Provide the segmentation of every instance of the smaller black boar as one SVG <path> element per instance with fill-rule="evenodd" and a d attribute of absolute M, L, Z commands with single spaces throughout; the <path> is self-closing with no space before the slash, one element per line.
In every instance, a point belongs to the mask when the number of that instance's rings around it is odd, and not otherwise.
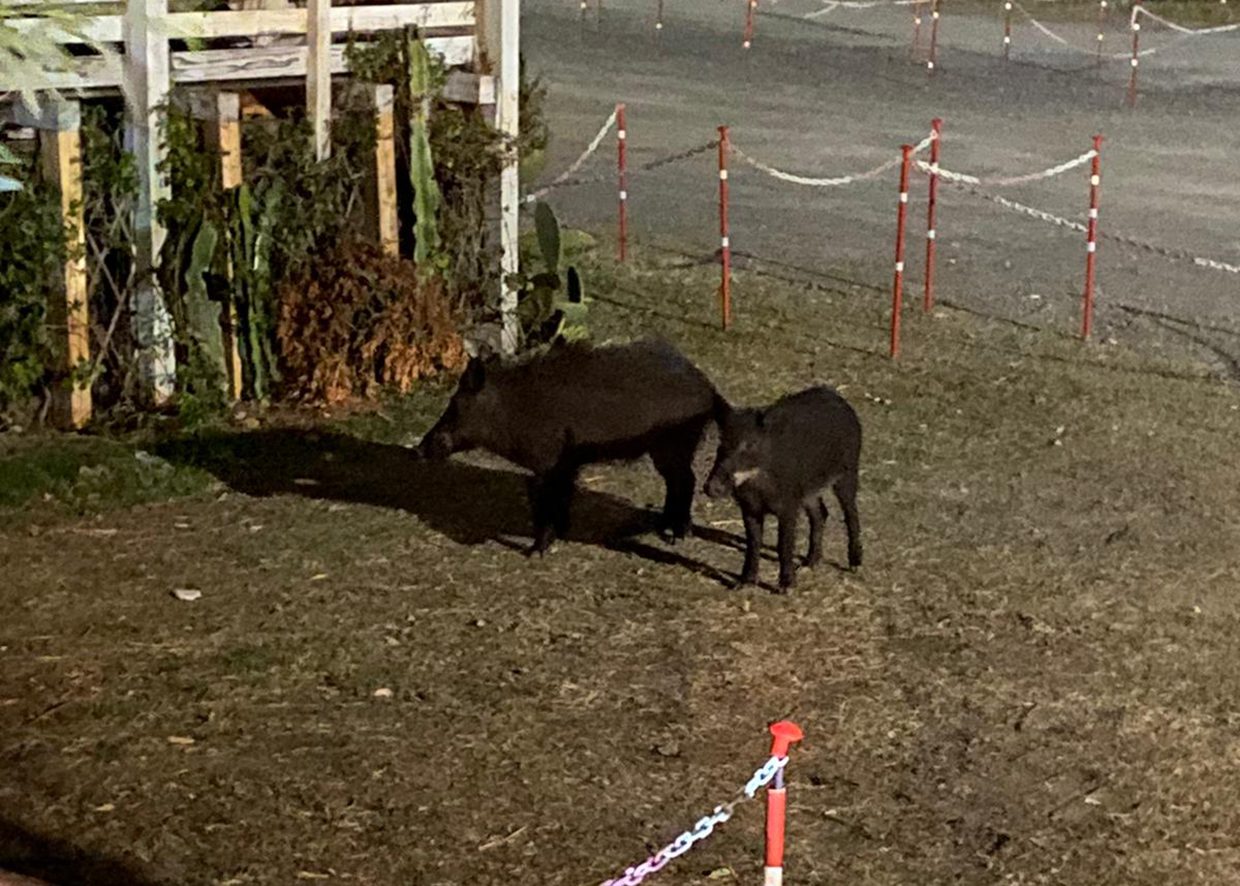
<path fill-rule="evenodd" d="M 729 410 L 721 422 L 721 444 L 704 492 L 712 498 L 732 494 L 743 512 L 747 546 L 740 583 L 756 583 L 766 515 L 774 514 L 778 520 L 779 588 L 785 591 L 795 583 L 794 545 L 799 514 L 803 509 L 809 518 L 809 547 L 806 564 L 812 566 L 821 560 L 821 540 L 827 509 L 820 492 L 830 485 L 843 511 L 849 539 L 848 560 L 852 569 L 862 565 L 862 546 L 856 501 L 861 440 L 861 424 L 851 405 L 835 391 L 826 387 L 816 387 L 785 397 L 766 409 Z"/>
<path fill-rule="evenodd" d="M 632 344 L 595 348 L 574 345 L 558 347 L 545 356 L 511 366 L 471 359 L 445 413 L 421 441 L 420 452 L 426 458 L 443 458 L 457 452 L 481 447 L 533 472 L 529 487 L 535 536 L 529 553 L 544 553 L 555 535 L 567 535 L 570 503 L 578 470 L 584 465 L 601 461 L 637 459 L 648 452 L 666 484 L 666 498 L 660 525 L 674 540 L 685 536 L 691 525 L 691 506 L 696 483 L 692 462 L 706 425 L 729 408 L 706 376 L 670 344 L 643 340 Z"/>

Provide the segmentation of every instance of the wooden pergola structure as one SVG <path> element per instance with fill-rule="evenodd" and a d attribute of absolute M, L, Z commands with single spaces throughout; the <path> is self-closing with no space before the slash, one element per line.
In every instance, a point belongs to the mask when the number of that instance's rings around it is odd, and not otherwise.
<path fill-rule="evenodd" d="M 57 43 L 111 47 L 115 51 L 74 55 L 63 69 L 42 71 L 37 82 L 0 82 L 0 96 L 22 90 L 48 91 L 36 113 L 12 98 L 0 110 L 5 118 L 38 131 L 45 172 L 59 185 L 65 225 L 83 246 L 80 103 L 93 97 L 121 94 L 126 104 L 126 146 L 134 155 L 139 175 L 134 254 L 141 282 L 132 311 L 144 392 L 155 405 L 172 397 L 176 370 L 170 313 L 152 273 L 166 236 L 154 210 L 170 190 L 159 170 L 164 156 L 157 116 L 174 88 L 191 88 L 194 112 L 210 123 L 208 131 L 219 150 L 223 187 L 237 187 L 241 181 L 240 97 L 248 88 L 302 82 L 317 155 L 324 159 L 331 151 L 332 80 L 349 75 L 344 40 L 415 26 L 428 48 L 440 56 L 449 70 L 445 99 L 488 106 L 500 131 L 514 140 L 519 128 L 519 0 L 473 0 L 333 6 L 331 0 L 305 0 L 306 6 L 190 12 L 170 11 L 168 0 L 120 0 L 114 13 L 88 15 L 72 33 L 52 30 Z M 386 250 L 397 250 L 397 210 L 392 87 L 369 85 L 376 125 L 375 182 L 375 235 Z M 48 312 L 62 342 L 66 371 L 90 357 L 87 275 L 83 248 L 64 264 L 62 294 Z M 502 171 L 499 215 L 504 276 L 518 271 L 518 165 L 514 151 Z M 53 415 L 61 426 L 80 427 L 91 418 L 90 388 L 78 384 L 57 394 Z M 7 26 L 47 32 L 49 20 L 24 13 L 36 0 L 0 0 Z M 248 38 L 246 47 L 172 50 L 170 40 Z M 516 342 L 515 293 L 501 291 L 505 349 L 512 350 Z M 240 396 L 240 373 L 234 356 L 230 384 L 233 395 Z M 278 6 L 288 0 L 237 0 L 237 5 Z"/>

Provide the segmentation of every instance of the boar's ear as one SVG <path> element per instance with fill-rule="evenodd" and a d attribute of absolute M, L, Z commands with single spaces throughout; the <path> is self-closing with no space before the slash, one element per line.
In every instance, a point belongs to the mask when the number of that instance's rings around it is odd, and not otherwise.
<path fill-rule="evenodd" d="M 481 390 L 484 385 L 486 376 L 486 368 L 483 360 L 475 357 L 470 359 L 460 379 L 460 390 L 469 393 L 476 393 Z"/>

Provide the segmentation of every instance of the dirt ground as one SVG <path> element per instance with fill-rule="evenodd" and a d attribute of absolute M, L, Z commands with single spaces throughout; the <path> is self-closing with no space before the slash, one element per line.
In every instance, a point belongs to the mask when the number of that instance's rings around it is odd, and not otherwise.
<path fill-rule="evenodd" d="M 578 155 L 617 100 L 627 102 L 631 162 L 635 165 L 709 141 L 721 124 L 730 125 L 734 144 L 777 168 L 808 176 L 833 176 L 868 170 L 924 136 L 933 117 L 944 118 L 943 166 L 965 173 L 1008 176 L 1047 168 L 1087 151 L 1094 133 L 1104 134 L 1101 229 L 1239 264 L 1235 121 L 1240 113 L 1240 32 L 1179 41 L 1156 23 L 1145 22 L 1142 47 L 1159 50 L 1140 63 L 1141 96 L 1135 111 L 1123 105 L 1129 67 L 1122 58 L 1096 70 L 1092 56 L 1064 48 L 1016 18 L 1012 61 L 1003 62 L 1000 5 L 946 3 L 941 21 L 939 70 L 933 81 L 910 56 L 911 14 L 908 8 L 838 9 L 810 21 L 801 17 L 824 6 L 816 0 L 762 1 L 752 50 L 741 49 L 744 3 L 683 0 L 666 4 L 664 30 L 655 35 L 655 0 L 604 0 L 601 22 L 592 3 L 585 25 L 567 0 L 534 0 L 525 7 L 524 44 L 529 64 L 550 84 L 550 115 L 555 135 L 547 170 L 554 174 Z M 1083 236 L 1012 212 L 951 188 L 943 188 L 939 213 L 939 286 L 945 297 L 973 310 L 1064 330 L 1077 325 L 1085 260 Z M 863 282 L 887 287 L 891 272 L 897 185 L 896 172 L 848 187 L 813 189 L 778 182 L 733 160 L 731 223 L 734 248 L 819 273 L 848 265 Z M 1099 327 L 1103 335 L 1146 348 L 1188 352 L 1236 375 L 1240 337 L 1235 308 L 1240 279 L 1104 241 L 1099 248 Z M 635 236 L 704 253 L 717 247 L 715 158 L 710 154 L 637 177 L 628 189 Z M 1086 168 L 1050 180 L 1002 190 L 1004 195 L 1063 217 L 1083 220 L 1089 202 Z M 612 230 L 616 212 L 611 182 L 558 190 L 551 199 L 561 213 L 590 229 Z M 924 180 L 914 177 L 908 272 L 920 278 L 924 251 Z M 1054 19 L 1054 3 L 1025 3 L 1075 46 L 1093 47 L 1096 26 Z M 1129 41 L 1126 10 L 1114 10 L 1106 26 L 1106 51 L 1123 53 Z M 605 173 L 615 161 L 611 141 L 583 174 Z M 1153 7 L 1174 18 L 1177 7 Z"/>
<path fill-rule="evenodd" d="M 805 574 L 792 597 L 731 587 L 742 557 L 735 507 L 697 499 L 698 536 L 672 549 L 643 531 L 661 491 L 648 465 L 602 467 L 583 476 L 572 539 L 540 561 L 516 552 L 529 533 L 521 476 L 486 458 L 420 465 L 407 452 L 442 402 L 433 392 L 358 419 L 213 432 L 147 444 L 137 460 L 173 477 L 204 476 L 199 493 L 118 506 L 63 490 L 6 515 L 0 542 L 0 867 L 74 884 L 232 884 L 316 881 L 449 886 L 519 882 L 584 886 L 617 874 L 731 796 L 765 756 L 767 722 L 790 716 L 808 733 L 790 765 L 790 883 L 1148 884 L 1240 882 L 1238 602 L 1240 521 L 1234 473 L 1240 394 L 1202 370 L 949 310 L 908 317 L 906 357 L 896 366 L 884 358 L 883 302 L 847 284 L 811 293 L 741 272 L 735 333 L 714 330 L 713 271 L 644 253 L 644 271 L 587 267 L 598 337 L 664 333 L 680 343 L 736 402 L 757 403 L 817 380 L 838 385 L 857 406 L 867 430 L 861 506 L 868 562 L 853 575 L 832 564 Z M 761 870 L 762 809 L 749 803 L 710 840 L 657 876 L 661 883 L 756 882 Z M 845 539 L 837 512 L 828 531 L 828 560 L 840 563 Z M 176 589 L 202 591 L 193 603 L 175 599 Z"/>
<path fill-rule="evenodd" d="M 944 307 L 928 318 L 909 308 L 903 361 L 884 358 L 895 180 L 821 192 L 794 189 L 738 167 L 733 174 L 733 242 L 742 254 L 733 334 L 715 330 L 715 268 L 695 261 L 717 245 L 713 160 L 707 155 L 632 180 L 637 267 L 586 266 L 592 325 L 600 338 L 663 334 L 679 343 L 735 402 L 758 403 L 817 381 L 839 385 L 866 425 L 861 507 L 868 562 L 848 574 L 838 513 L 828 531 L 828 560 L 788 597 L 732 587 L 742 557 L 736 508 L 698 497 L 696 537 L 672 549 L 645 531 L 662 490 L 648 465 L 607 466 L 583 474 L 572 538 L 541 561 L 520 556 L 529 530 L 521 475 L 484 457 L 428 467 L 407 452 L 444 402 L 435 390 L 354 418 L 303 417 L 159 440 L 74 441 L 74 451 L 34 472 L 40 441 L 0 444 L 0 528 L 0 865 L 68 884 L 148 886 L 309 882 L 471 886 L 516 882 L 585 886 L 619 874 L 731 796 L 766 755 L 768 722 L 791 716 L 808 734 L 790 764 L 789 883 L 1158 885 L 1240 883 L 1240 653 L 1240 499 L 1235 480 L 1240 394 L 1228 380 L 1240 357 L 1233 277 L 1102 244 L 1099 344 L 1074 342 L 1083 256 L 1081 238 L 945 189 L 940 226 Z M 1099 75 L 1058 49 L 1023 44 L 1005 67 L 994 14 L 946 18 L 940 75 L 932 83 L 909 58 L 907 13 L 836 11 L 808 25 L 809 0 L 764 4 L 753 51 L 740 50 L 741 3 L 669 2 L 662 37 L 652 34 L 653 3 L 606 0 L 602 24 L 582 26 L 573 3 L 539 0 L 526 5 L 525 53 L 550 86 L 551 174 L 572 160 L 617 100 L 627 101 L 634 164 L 706 142 L 727 122 L 738 145 L 772 164 L 812 176 L 867 169 L 945 117 L 945 166 L 988 175 L 1038 169 L 1086 150 L 1093 131 L 1106 134 L 1103 227 L 1236 262 L 1234 148 L 1240 84 L 1234 41 L 1204 40 L 1146 64 L 1138 110 L 1123 109 L 1123 65 Z M 658 884 L 755 883 L 761 875 L 762 812 L 749 803 L 713 837 L 657 876 Z M 615 207 L 608 185 L 560 190 L 552 202 L 568 222 L 607 234 Z M 1084 176 L 1077 174 L 1015 191 L 1013 197 L 1073 218 L 1083 214 Z M 916 294 L 922 244 L 913 225 L 910 291 Z M 1089 44 L 1090 25 L 1056 24 Z"/>

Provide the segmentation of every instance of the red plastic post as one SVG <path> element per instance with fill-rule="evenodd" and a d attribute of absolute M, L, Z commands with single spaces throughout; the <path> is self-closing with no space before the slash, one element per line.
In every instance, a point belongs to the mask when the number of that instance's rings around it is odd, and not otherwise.
<path fill-rule="evenodd" d="M 1137 75 L 1139 63 L 1139 47 L 1140 25 L 1138 11 L 1141 7 L 1142 0 L 1133 0 L 1131 17 L 1132 49 L 1130 64 L 1131 68 L 1127 96 L 1127 101 L 1130 107 L 1135 107 L 1137 99 Z"/>
<path fill-rule="evenodd" d="M 1096 256 L 1100 187 L 1100 155 L 1103 136 L 1095 135 L 1093 139 L 1095 153 L 1091 164 L 1090 187 L 1090 204 L 1087 228 L 1087 250 L 1085 283 L 1083 300 L 1081 337 L 1084 341 L 1090 338 L 1092 330 L 1096 273 Z"/>
<path fill-rule="evenodd" d="M 890 356 L 893 360 L 898 357 L 900 352 L 900 330 L 903 293 L 904 263 L 904 246 L 908 199 L 908 181 L 913 149 L 912 145 L 903 145 L 900 178 L 900 187 L 895 255 L 895 268 L 893 286 L 890 345 Z"/>
<path fill-rule="evenodd" d="M 751 46 L 754 33 L 754 21 L 758 0 L 748 0 L 747 5 L 747 11 L 743 41 L 743 48 L 748 50 Z"/>
<path fill-rule="evenodd" d="M 618 157 L 618 260 L 622 263 L 627 259 L 627 236 L 628 232 L 627 221 L 627 144 L 626 107 L 623 102 L 616 105 Z"/>
<path fill-rule="evenodd" d="M 782 769 L 776 775 L 774 785 L 767 790 L 764 867 L 764 886 L 781 886 L 782 880 L 786 827 L 787 793 Z M 790 745 L 803 739 L 803 731 L 792 721 L 780 721 L 771 725 L 770 730 L 772 737 L 771 755 L 780 758 L 787 757 Z"/>
<path fill-rule="evenodd" d="M 769 729 L 772 735 L 771 756 L 780 757 L 786 757 L 791 745 L 804 739 L 804 734 L 800 727 L 792 721 L 783 720 L 772 724 Z"/>
<path fill-rule="evenodd" d="M 1096 66 L 1102 67 L 1104 60 L 1103 54 L 1104 30 L 1106 13 L 1108 6 L 1108 0 L 1100 0 L 1098 10 L 1096 44 Z"/>
<path fill-rule="evenodd" d="M 925 285 L 923 304 L 923 311 L 929 313 L 934 307 L 934 290 L 936 263 L 936 245 L 937 241 L 936 222 L 937 197 L 939 181 L 939 166 L 942 120 L 936 117 L 932 122 L 932 140 L 930 146 L 930 164 L 929 175 L 926 243 Z"/>
<path fill-rule="evenodd" d="M 1010 59 L 1011 35 L 1012 11 L 1012 0 L 1005 0 L 1004 7 L 1004 30 L 1003 45 L 1005 61 Z"/>
<path fill-rule="evenodd" d="M 929 75 L 933 76 L 936 72 L 937 58 L 938 31 L 940 15 L 940 0 L 932 0 L 931 5 L 931 32 L 930 39 L 929 58 L 927 64 L 927 70 Z"/>
<path fill-rule="evenodd" d="M 721 244 L 720 254 L 722 269 L 722 276 L 720 292 L 721 324 L 725 332 L 731 327 L 731 294 L 730 287 L 731 257 L 728 211 L 729 193 L 727 158 L 730 150 L 729 139 L 729 130 L 727 126 L 719 126 L 719 213 Z"/>

